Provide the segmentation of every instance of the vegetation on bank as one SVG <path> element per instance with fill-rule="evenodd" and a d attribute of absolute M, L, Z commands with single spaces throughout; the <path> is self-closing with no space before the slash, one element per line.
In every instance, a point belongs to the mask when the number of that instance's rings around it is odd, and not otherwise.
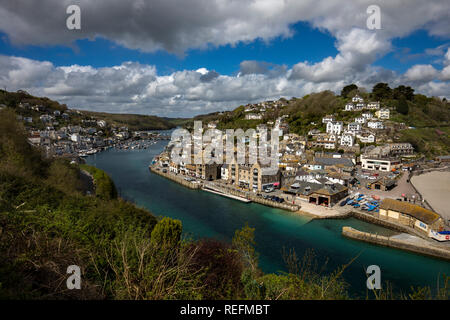
<path fill-rule="evenodd" d="M 22 125 L 15 121 L 16 116 L 11 110 L 1 110 L 0 115 L 0 299 L 348 299 L 348 287 L 342 277 L 345 266 L 330 274 L 323 274 L 314 267 L 314 259 L 310 254 L 299 260 L 293 251 L 284 254 L 288 272 L 280 274 L 265 274 L 258 268 L 258 255 L 255 249 L 254 235 L 255 229 L 245 226 L 236 232 L 230 244 L 211 239 L 192 240 L 183 238 L 181 222 L 170 218 L 157 219 L 153 214 L 117 197 L 114 185 L 104 172 L 93 167 L 81 166 L 95 178 L 95 195 L 86 195 L 80 176 L 80 167 L 63 159 L 49 160 L 42 158 L 39 151 L 26 142 L 26 132 Z M 70 290 L 66 289 L 67 267 L 74 264 L 80 266 L 82 271 L 82 290 Z M 414 294 L 403 298 L 448 298 L 448 279 L 438 295 L 431 296 L 429 289 L 414 290 Z M 378 298 L 393 298 L 392 293 Z"/>
<path fill-rule="evenodd" d="M 92 177 L 94 181 L 95 191 L 96 196 L 104 200 L 117 199 L 117 190 L 111 178 L 104 171 L 92 166 L 85 164 L 81 164 L 80 167 L 83 171 L 84 170 L 89 173 Z"/>

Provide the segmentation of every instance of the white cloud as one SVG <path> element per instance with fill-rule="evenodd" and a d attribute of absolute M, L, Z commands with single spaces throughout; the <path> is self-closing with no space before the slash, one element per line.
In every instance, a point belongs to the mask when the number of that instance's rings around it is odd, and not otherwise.
<path fill-rule="evenodd" d="M 405 78 L 407 81 L 411 81 L 426 82 L 430 81 L 434 79 L 438 76 L 438 72 L 433 66 L 428 64 L 429 65 L 415 65 L 407 70 L 405 74 Z"/>
<path fill-rule="evenodd" d="M 300 78 L 292 79 L 293 69 L 286 70 L 276 76 L 272 74 L 258 73 L 241 74 L 235 76 L 221 75 L 213 71 L 203 70 L 188 70 L 178 71 L 168 75 L 158 75 L 154 66 L 130 62 L 125 62 L 120 65 L 104 68 L 96 68 L 89 66 L 73 66 L 56 67 L 51 63 L 15 57 L 0 56 L 0 86 L 12 90 L 24 89 L 33 94 L 53 98 L 74 108 L 102 111 L 153 114 L 162 116 L 179 117 L 216 111 L 232 109 L 242 104 L 283 97 L 300 97 L 308 93 L 330 90 L 338 93 L 344 85 L 354 82 L 358 85 L 369 89 L 378 81 L 387 81 L 393 86 L 408 84 L 407 78 L 418 92 L 433 95 L 448 96 L 450 86 L 448 82 L 438 82 L 431 78 L 431 74 L 439 75 L 439 71 L 432 67 L 419 65 L 412 68 L 403 76 L 398 76 L 394 72 L 378 67 L 366 67 L 363 72 L 347 75 L 331 81 L 317 81 L 318 77 L 311 73 L 311 79 Z"/>

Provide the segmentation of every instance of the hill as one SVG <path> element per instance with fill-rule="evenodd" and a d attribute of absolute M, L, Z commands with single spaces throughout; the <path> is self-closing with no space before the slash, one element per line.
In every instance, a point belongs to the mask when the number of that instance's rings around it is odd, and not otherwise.
<path fill-rule="evenodd" d="M 65 124 L 79 124 L 81 120 L 92 119 L 105 121 L 109 124 L 117 127 L 121 127 L 125 126 L 134 131 L 149 130 L 166 130 L 171 129 L 177 126 L 176 124 L 171 122 L 177 119 L 163 118 L 150 115 L 126 114 L 116 114 L 112 113 L 77 110 L 71 110 L 66 105 L 50 99 L 46 97 L 36 97 L 31 95 L 25 91 L 20 90 L 16 92 L 9 92 L 4 90 L 0 90 L 0 104 L 14 109 L 20 116 L 37 118 L 43 113 L 52 113 L 55 111 L 71 113 L 71 119 Z M 39 106 L 40 111 L 31 109 L 32 106 Z"/>
<path fill-rule="evenodd" d="M 187 127 L 191 127 L 194 120 L 202 121 L 203 123 L 216 122 L 218 129 L 237 128 L 247 129 L 254 128 L 259 124 L 273 121 L 281 116 L 286 116 L 286 120 L 289 125 L 290 132 L 305 135 L 312 129 L 326 130 L 321 118 L 326 115 L 333 114 L 340 120 L 349 121 L 363 112 L 350 112 L 344 111 L 345 104 L 351 102 L 351 98 L 357 93 L 366 101 L 380 101 L 381 107 L 390 109 L 391 115 L 388 123 L 401 124 L 389 134 L 397 142 L 410 142 L 418 152 L 430 157 L 441 154 L 450 154 L 450 138 L 449 134 L 450 112 L 450 103 L 445 99 L 415 94 L 413 88 L 402 86 L 392 89 L 386 83 L 379 83 L 373 87 L 370 93 L 353 85 L 345 86 L 339 96 L 330 91 L 326 91 L 308 94 L 301 98 L 280 99 L 281 103 L 269 101 L 238 107 L 232 111 L 218 112 L 197 116 L 183 124 Z M 246 109 L 254 108 L 261 111 L 260 105 L 268 105 L 264 112 L 260 112 L 261 119 L 246 120 Z"/>

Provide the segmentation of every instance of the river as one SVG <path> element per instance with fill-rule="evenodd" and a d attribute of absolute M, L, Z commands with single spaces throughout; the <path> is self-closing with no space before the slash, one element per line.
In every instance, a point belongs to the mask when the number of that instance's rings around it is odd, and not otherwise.
<path fill-rule="evenodd" d="M 155 174 L 149 173 L 148 166 L 154 156 L 161 152 L 168 141 L 159 141 L 148 149 L 138 150 L 118 150 L 112 149 L 87 157 L 87 163 L 104 170 L 112 177 L 121 196 L 149 210 L 158 216 L 168 216 L 182 221 L 185 236 L 193 238 L 209 237 L 230 242 L 235 231 L 246 223 L 255 228 L 255 238 L 260 256 L 260 266 L 264 272 L 278 272 L 287 271 L 282 256 L 283 248 L 294 249 L 300 258 L 309 249 L 313 249 L 316 255 L 319 268 L 327 261 L 325 272 L 330 272 L 347 263 L 354 257 L 359 256 L 344 272 L 344 278 L 350 284 L 349 291 L 352 296 L 366 297 L 366 268 L 370 265 L 378 265 L 381 270 L 381 280 L 384 286 L 387 280 L 398 291 L 408 292 L 411 286 L 429 286 L 435 291 L 438 279 L 443 273 L 450 274 L 450 262 L 426 257 L 394 249 L 377 246 L 344 238 L 341 234 L 342 226 L 350 226 L 363 231 L 375 232 L 381 234 L 390 234 L 389 230 L 352 218 L 341 220 L 315 220 L 289 212 L 253 203 L 248 204 L 198 190 L 191 190 Z"/>

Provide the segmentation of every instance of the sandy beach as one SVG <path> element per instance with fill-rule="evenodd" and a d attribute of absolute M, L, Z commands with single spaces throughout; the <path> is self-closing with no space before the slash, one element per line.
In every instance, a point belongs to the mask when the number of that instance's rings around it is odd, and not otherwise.
<path fill-rule="evenodd" d="M 412 177 L 411 181 L 417 189 L 422 195 L 424 199 L 428 201 L 433 208 L 447 220 L 450 219 L 450 172 L 446 171 L 444 172 L 435 171 L 427 173 L 421 175 Z"/>

